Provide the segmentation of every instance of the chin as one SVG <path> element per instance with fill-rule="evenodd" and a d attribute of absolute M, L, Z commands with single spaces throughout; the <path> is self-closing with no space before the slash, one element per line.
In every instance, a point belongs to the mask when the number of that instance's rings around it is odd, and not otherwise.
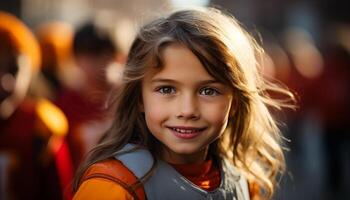
<path fill-rule="evenodd" d="M 189 155 L 196 153 L 196 151 L 192 149 L 181 149 L 173 151 L 178 154 Z"/>
<path fill-rule="evenodd" d="M 193 144 L 191 145 L 177 145 L 175 148 L 171 149 L 173 152 L 177 154 L 181 154 L 185 156 L 195 154 L 199 152 L 201 148 L 197 147 L 194 147 Z"/>

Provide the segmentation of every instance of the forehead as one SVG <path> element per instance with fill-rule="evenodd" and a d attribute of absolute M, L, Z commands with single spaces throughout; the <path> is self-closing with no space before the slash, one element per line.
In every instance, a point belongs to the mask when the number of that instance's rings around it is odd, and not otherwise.
<path fill-rule="evenodd" d="M 146 72 L 146 79 L 155 79 L 162 78 L 171 79 L 188 80 L 186 81 L 193 80 L 202 80 L 200 79 L 209 80 L 215 80 L 215 78 L 210 75 L 200 61 L 195 55 L 192 51 L 183 45 L 176 43 L 172 43 L 164 48 L 161 54 L 162 60 L 163 62 L 161 68 L 151 68 L 147 74 Z"/>

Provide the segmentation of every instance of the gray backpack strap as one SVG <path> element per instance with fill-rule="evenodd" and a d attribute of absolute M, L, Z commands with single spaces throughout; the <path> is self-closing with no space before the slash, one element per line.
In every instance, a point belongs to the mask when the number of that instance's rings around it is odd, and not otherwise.
<path fill-rule="evenodd" d="M 141 148 L 136 145 L 128 143 L 115 155 L 115 158 L 123 163 L 127 168 L 131 170 L 138 179 L 142 178 L 147 172 L 149 172 L 152 167 L 154 162 L 153 158 L 151 154 L 148 150 L 144 149 Z M 132 153 L 127 153 L 129 152 L 134 152 Z"/>

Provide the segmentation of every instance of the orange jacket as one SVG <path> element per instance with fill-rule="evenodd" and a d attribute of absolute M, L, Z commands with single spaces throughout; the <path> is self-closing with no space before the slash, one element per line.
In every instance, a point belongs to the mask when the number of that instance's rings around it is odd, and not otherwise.
<path fill-rule="evenodd" d="M 141 185 L 135 189 L 131 186 L 139 181 L 134 174 L 126 167 L 119 161 L 114 159 L 110 159 L 102 162 L 97 163 L 93 165 L 87 170 L 82 178 L 80 187 L 74 196 L 73 200 L 99 199 L 108 200 L 116 199 L 125 200 L 137 199 L 144 200 L 145 198 L 145 193 L 142 185 Z"/>

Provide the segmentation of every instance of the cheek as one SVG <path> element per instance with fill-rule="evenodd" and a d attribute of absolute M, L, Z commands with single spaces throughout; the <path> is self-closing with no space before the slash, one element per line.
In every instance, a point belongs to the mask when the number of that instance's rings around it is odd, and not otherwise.
<path fill-rule="evenodd" d="M 166 109 L 164 109 L 158 104 L 147 105 L 146 103 L 145 108 L 145 118 L 146 124 L 151 134 L 155 136 L 157 138 L 162 137 L 163 127 L 164 129 L 164 123 L 168 118 L 168 116 L 166 112 Z"/>
<path fill-rule="evenodd" d="M 147 96 L 143 98 L 143 110 L 144 108 L 146 122 L 148 127 L 151 128 L 161 124 L 163 122 L 167 119 L 169 115 L 168 116 L 169 109 L 167 109 L 168 106 L 157 99 L 158 98 L 153 97 Z"/>
<path fill-rule="evenodd" d="M 205 115 L 202 115 L 205 119 L 213 125 L 218 127 L 226 127 L 228 119 L 230 108 L 231 107 L 229 103 L 225 103 L 221 104 L 218 104 L 214 106 L 205 106 L 203 110 L 204 110 L 205 114 L 203 113 Z"/>
<path fill-rule="evenodd" d="M 154 99 L 155 98 L 151 99 L 147 98 L 149 99 L 144 99 L 144 110 L 146 115 L 154 115 L 161 114 L 162 110 L 162 105 L 158 104 L 160 103 L 158 102 Z"/>

